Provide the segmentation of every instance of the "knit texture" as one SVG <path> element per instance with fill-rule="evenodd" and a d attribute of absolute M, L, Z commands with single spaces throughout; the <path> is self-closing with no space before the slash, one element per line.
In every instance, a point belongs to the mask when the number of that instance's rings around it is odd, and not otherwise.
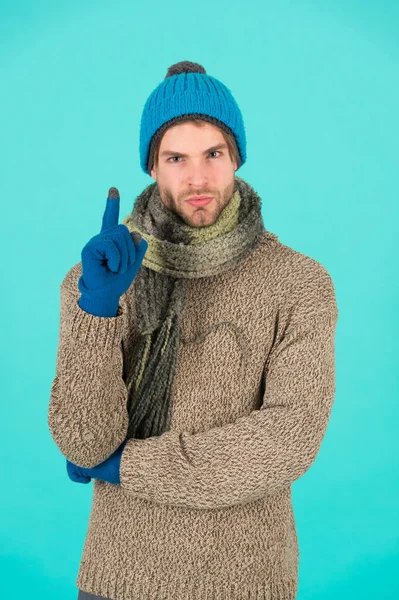
<path fill-rule="evenodd" d="M 120 486 L 94 479 L 92 505 L 76 585 L 84 591 L 115 600 L 244 600 L 294 600 L 297 595 L 299 551 L 290 487 L 315 461 L 327 428 L 335 393 L 335 332 L 338 314 L 333 282 L 328 272 L 320 263 L 282 244 L 275 235 L 265 230 L 262 242 L 236 268 L 211 277 L 190 280 L 187 303 L 182 320 L 182 336 L 174 385 L 170 430 L 159 436 L 128 440 L 121 457 Z M 52 437 L 63 455 L 79 466 L 92 467 L 107 459 L 124 440 L 128 429 L 127 392 L 122 366 L 132 352 L 138 332 L 134 307 L 135 282 L 122 297 L 116 318 L 97 317 L 84 312 L 78 305 L 81 262 L 70 268 L 61 284 L 60 327 L 55 377 L 51 386 L 48 423 Z M 222 319 L 236 323 L 236 331 L 221 324 L 208 335 L 200 335 Z M 244 379 L 240 369 L 243 347 L 247 357 Z M 196 345 L 184 342 L 197 337 Z"/>
<path fill-rule="evenodd" d="M 149 174 L 153 163 L 153 152 L 155 144 L 169 126 L 182 122 L 190 118 L 200 118 L 218 126 L 235 137 L 240 157 L 240 167 L 246 162 L 246 134 L 242 114 L 234 97 L 228 87 L 219 80 L 207 74 L 203 66 L 187 61 L 183 61 L 171 67 L 165 78 L 153 91 L 148 98 L 143 109 L 140 125 L 140 139 L 139 144 L 140 164 L 143 171 Z M 172 70 L 174 66 L 180 66 L 185 72 L 180 69 Z"/>

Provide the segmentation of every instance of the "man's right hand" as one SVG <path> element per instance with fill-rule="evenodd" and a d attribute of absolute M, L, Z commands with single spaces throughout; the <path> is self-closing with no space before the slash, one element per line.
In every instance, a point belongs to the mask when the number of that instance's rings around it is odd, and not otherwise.
<path fill-rule="evenodd" d="M 143 237 L 137 246 L 133 241 L 132 235 L 126 225 L 118 224 L 120 204 L 120 199 L 118 190 L 112 186 L 109 191 L 100 233 L 89 240 L 82 250 L 82 275 L 79 280 L 78 285 L 81 295 L 78 303 L 84 311 L 100 316 L 116 316 L 117 309 L 120 296 L 125 293 L 132 283 L 140 268 L 146 251 L 148 247 L 148 243 Z"/>

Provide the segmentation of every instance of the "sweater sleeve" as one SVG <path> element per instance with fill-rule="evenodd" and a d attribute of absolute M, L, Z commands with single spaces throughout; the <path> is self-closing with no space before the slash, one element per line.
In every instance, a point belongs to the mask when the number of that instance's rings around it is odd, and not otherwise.
<path fill-rule="evenodd" d="M 282 321 L 281 331 L 264 367 L 265 389 L 261 408 L 226 425 L 195 434 L 180 433 L 172 430 L 143 440 L 129 439 L 124 449 L 120 469 L 121 486 L 128 493 L 158 503 L 196 509 L 215 509 L 254 501 L 289 485 L 303 475 L 314 462 L 326 431 L 335 393 L 335 332 L 338 313 L 332 281 L 327 272 L 323 270 L 322 289 L 316 284 L 299 286 L 306 293 L 303 300 L 290 307 Z"/>
<path fill-rule="evenodd" d="M 81 467 L 90 468 L 106 460 L 126 437 L 128 425 L 127 398 L 127 391 L 123 378 L 123 364 L 122 341 L 124 313 L 119 305 L 117 317 L 100 317 L 89 314 L 79 307 L 78 301 L 80 294 L 77 283 L 81 273 L 81 263 L 77 263 L 69 270 L 61 284 L 60 293 L 60 322 L 55 374 L 51 387 L 48 411 L 48 425 L 52 437 L 61 452 L 68 460 Z"/>

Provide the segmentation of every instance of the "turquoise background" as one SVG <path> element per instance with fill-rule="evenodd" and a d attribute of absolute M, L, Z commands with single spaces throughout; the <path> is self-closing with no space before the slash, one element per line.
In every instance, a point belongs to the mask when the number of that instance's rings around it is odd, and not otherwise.
<path fill-rule="evenodd" d="M 248 162 L 236 173 L 248 181 L 262 197 L 264 224 L 286 244 L 324 263 L 335 283 L 339 312 L 336 342 L 337 394 L 327 432 L 315 464 L 292 487 L 300 550 L 299 600 L 388 599 L 399 597 L 398 438 L 398 274 L 399 4 L 395 1 L 267 1 L 235 3 L 225 0 L 198 3 L 110 1 L 4 1 L 0 2 L 0 166 L 3 200 L 1 204 L 1 393 L 0 596 L 2 600 L 35 598 L 64 600 L 77 598 L 75 583 L 90 510 L 92 487 L 72 483 L 66 474 L 65 461 L 48 432 L 47 417 L 50 387 L 54 376 L 59 322 L 59 286 L 67 270 L 79 260 L 82 246 L 99 231 L 109 186 L 117 186 L 121 194 L 121 218 L 131 211 L 135 197 L 153 180 L 139 169 L 139 121 L 145 101 L 175 61 L 194 60 L 230 88 L 242 111 L 247 134 Z"/>

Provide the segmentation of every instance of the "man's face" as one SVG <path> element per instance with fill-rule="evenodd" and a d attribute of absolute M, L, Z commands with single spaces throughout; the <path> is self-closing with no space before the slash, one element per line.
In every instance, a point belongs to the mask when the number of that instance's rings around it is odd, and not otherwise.
<path fill-rule="evenodd" d="M 151 176 L 157 181 L 162 201 L 169 210 L 178 215 L 187 224 L 193 227 L 209 226 L 216 222 L 221 212 L 229 202 L 234 192 L 234 175 L 238 165 L 231 160 L 225 140 L 220 130 L 212 124 L 206 122 L 202 128 L 187 121 L 168 128 L 162 138 L 159 150 L 158 165 L 156 170 L 151 169 Z M 211 203 L 201 207 L 195 207 L 186 201 L 193 195 L 204 195 L 212 197 Z M 224 146 L 216 150 L 216 146 Z"/>

